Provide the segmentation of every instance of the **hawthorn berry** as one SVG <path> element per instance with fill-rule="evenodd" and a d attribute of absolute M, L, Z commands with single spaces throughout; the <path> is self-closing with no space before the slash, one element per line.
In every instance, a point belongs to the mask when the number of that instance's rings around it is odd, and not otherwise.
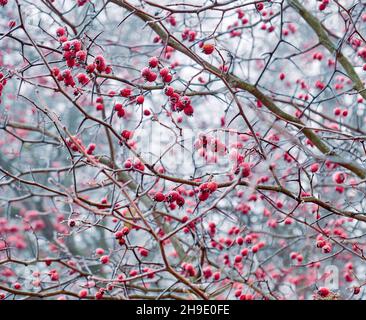
<path fill-rule="evenodd" d="M 151 68 L 155 68 L 157 67 L 159 63 L 159 59 L 157 57 L 153 57 L 149 59 L 149 65 Z"/>
<path fill-rule="evenodd" d="M 101 72 L 105 71 L 107 67 L 106 62 L 104 57 L 100 55 L 99 55 L 95 57 L 94 62 L 95 65 L 97 70 L 100 72 Z"/>
<path fill-rule="evenodd" d="M 324 287 L 320 287 L 318 290 L 318 294 L 322 297 L 326 297 L 330 294 L 330 290 L 328 288 Z"/>
<path fill-rule="evenodd" d="M 80 290 L 78 294 L 79 298 L 83 298 L 87 297 L 88 293 L 89 292 L 85 289 L 81 289 L 83 290 Z"/>
<path fill-rule="evenodd" d="M 136 103 L 140 105 L 144 103 L 144 96 L 143 95 L 139 95 L 136 99 Z"/>
<path fill-rule="evenodd" d="M 202 48 L 202 52 L 207 55 L 209 55 L 213 53 L 215 49 L 215 46 L 212 44 L 207 43 L 203 45 Z"/>
<path fill-rule="evenodd" d="M 154 197 L 154 200 L 158 202 L 164 202 L 166 198 L 164 194 L 160 192 L 157 192 Z"/>
<path fill-rule="evenodd" d="M 100 257 L 100 262 L 103 264 L 108 264 L 110 260 L 109 256 L 108 255 L 104 255 Z"/>
<path fill-rule="evenodd" d="M 336 172 L 333 176 L 333 181 L 338 184 L 341 184 L 345 182 L 346 178 L 346 177 L 345 173 L 341 172 Z"/>
<path fill-rule="evenodd" d="M 123 130 L 121 134 L 122 138 L 125 138 L 123 139 L 128 140 L 132 138 L 133 136 L 133 131 L 125 130 Z"/>

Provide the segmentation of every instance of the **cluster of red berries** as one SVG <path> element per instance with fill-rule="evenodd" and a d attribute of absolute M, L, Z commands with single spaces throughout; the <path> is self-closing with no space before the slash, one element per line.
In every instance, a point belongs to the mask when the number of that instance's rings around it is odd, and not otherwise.
<path fill-rule="evenodd" d="M 338 172 L 334 173 L 333 177 L 333 181 L 338 184 L 341 184 L 345 182 L 346 178 L 346 174 L 342 172 Z"/>
<path fill-rule="evenodd" d="M 208 230 L 211 237 L 214 237 L 216 233 L 217 229 L 216 228 L 216 223 L 212 222 L 211 221 L 208 225 L 209 230 Z"/>
<path fill-rule="evenodd" d="M 236 20 L 234 23 L 227 26 L 227 30 L 230 31 L 230 37 L 240 37 L 242 33 L 241 30 L 238 30 L 239 24 L 238 20 L 237 22 Z M 243 24 L 247 23 L 247 21 L 244 23 Z"/>
<path fill-rule="evenodd" d="M 70 86 L 73 87 L 75 86 L 75 82 L 72 75 L 71 71 L 67 69 L 62 72 L 60 70 L 58 67 L 54 67 L 52 70 L 52 75 L 59 81 L 63 81 L 66 87 Z"/>
<path fill-rule="evenodd" d="M 170 46 L 166 46 L 165 49 L 164 57 L 169 60 L 172 56 L 172 55 L 175 50 L 174 48 Z"/>
<path fill-rule="evenodd" d="M 169 68 L 165 67 L 159 70 L 161 71 L 159 73 L 164 83 L 169 83 L 171 82 L 173 77 L 171 73 L 170 72 Z"/>
<path fill-rule="evenodd" d="M 186 40 L 188 40 L 190 42 L 194 42 L 196 38 L 197 34 L 196 31 L 192 30 L 188 28 L 185 28 L 181 36 L 183 41 Z"/>
<path fill-rule="evenodd" d="M 362 40 L 354 36 L 350 36 L 348 39 L 349 44 L 353 47 L 353 49 L 357 50 L 357 48 L 359 48 L 362 44 Z M 365 48 L 362 49 L 365 50 Z"/>
<path fill-rule="evenodd" d="M 56 269 L 52 269 L 48 272 L 49 278 L 50 276 L 51 281 L 58 281 L 59 279 L 59 274 Z"/>
<path fill-rule="evenodd" d="M 99 96 L 98 98 L 97 96 L 96 103 L 96 109 L 97 111 L 101 111 L 104 110 L 104 101 L 103 97 Z"/>
<path fill-rule="evenodd" d="M 81 139 L 74 136 L 73 139 L 67 138 L 66 141 L 67 146 L 73 151 L 76 152 L 85 151 L 88 155 L 92 155 L 95 150 L 97 144 L 91 143 L 85 148 L 85 147 L 83 144 Z M 80 146 L 82 150 L 79 150 L 78 143 Z M 74 143 L 77 142 L 77 143 L 78 144 Z M 75 142 L 74 141 L 72 140 L 75 140 Z"/>
<path fill-rule="evenodd" d="M 117 103 L 114 105 L 114 109 L 116 112 L 118 117 L 120 118 L 124 117 L 126 113 L 124 109 L 122 104 L 121 103 Z"/>
<path fill-rule="evenodd" d="M 352 282 L 354 279 L 353 273 L 354 275 L 353 264 L 350 262 L 346 264 L 344 268 L 344 271 L 343 275 L 346 282 Z"/>
<path fill-rule="evenodd" d="M 75 66 L 80 66 L 80 64 L 84 64 L 86 60 L 87 56 L 87 55 L 86 51 L 82 50 L 82 44 L 80 40 L 76 39 L 72 40 L 68 40 L 66 30 L 66 29 L 61 27 L 56 30 L 56 34 L 58 37 L 59 42 L 63 44 L 62 45 L 63 56 L 66 61 L 67 67 L 71 68 Z"/>
<path fill-rule="evenodd" d="M 181 207 L 185 204 L 185 200 L 181 195 L 180 193 L 174 190 L 172 190 L 165 195 L 161 192 L 159 192 L 155 193 L 154 198 L 155 201 L 158 202 L 166 202 L 170 204 L 174 204 L 174 203 L 180 207 Z"/>
<path fill-rule="evenodd" d="M 219 185 L 215 182 L 211 181 L 211 182 L 204 183 L 199 186 L 199 191 L 198 198 L 200 201 L 204 201 L 208 199 L 211 194 L 217 190 L 218 186 Z"/>
<path fill-rule="evenodd" d="M 287 28 L 284 27 L 282 30 L 282 34 L 285 36 L 287 36 L 291 33 L 290 32 L 293 34 L 296 33 L 297 29 L 295 25 L 291 23 L 290 22 L 287 26 Z"/>
<path fill-rule="evenodd" d="M 239 300 L 253 300 L 254 298 L 255 297 L 251 294 L 242 294 L 239 296 Z"/>
<path fill-rule="evenodd" d="M 118 241 L 120 245 L 124 245 L 126 241 L 125 238 L 128 234 L 129 234 L 130 230 L 129 228 L 125 226 L 126 227 L 124 227 L 120 230 L 115 233 L 115 237 Z"/>
<path fill-rule="evenodd" d="M 82 43 L 79 39 L 68 40 L 67 31 L 65 27 L 60 27 L 56 29 L 56 33 L 58 40 L 62 45 L 63 56 L 66 62 L 66 64 L 69 68 L 73 68 L 74 66 L 81 67 L 85 69 L 86 73 L 78 73 L 76 76 L 77 82 L 83 86 L 87 85 L 90 80 L 87 74 L 92 74 L 96 70 L 100 73 L 110 74 L 112 71 L 111 65 L 107 65 L 105 58 L 101 55 L 96 56 L 93 62 L 89 64 L 86 63 L 87 57 L 87 52 L 84 50 L 82 50 Z M 65 70 L 62 73 L 58 67 L 53 67 L 52 72 L 53 76 L 59 81 L 63 81 L 66 87 L 67 86 L 75 87 L 75 81 L 72 74 L 70 70 Z M 77 94 L 77 91 L 74 93 Z"/>
<path fill-rule="evenodd" d="M 79 83 L 84 86 L 90 81 L 89 77 L 86 74 L 82 73 L 78 73 L 76 77 Z"/>
<path fill-rule="evenodd" d="M 303 261 L 303 257 L 300 253 L 296 252 L 291 252 L 290 255 L 291 260 L 297 260 L 298 263 L 301 263 Z"/>
<path fill-rule="evenodd" d="M 188 116 L 189 116 L 193 115 L 194 111 L 194 110 L 191 103 L 191 99 L 187 96 L 181 96 L 179 93 L 175 92 L 173 87 L 169 86 L 167 86 L 164 90 L 166 96 L 170 97 L 169 98 L 171 109 L 173 111 L 179 112 L 182 111 Z"/>
<path fill-rule="evenodd" d="M 316 60 L 321 61 L 323 58 L 323 54 L 320 52 L 315 52 L 313 55 L 313 59 Z"/>
<path fill-rule="evenodd" d="M 157 73 L 152 70 L 152 69 L 159 67 L 159 60 L 157 57 L 153 57 L 149 59 L 149 67 L 144 67 L 141 71 L 141 76 L 148 82 L 154 82 L 157 78 Z M 168 83 L 172 81 L 173 77 L 168 67 L 162 67 L 164 68 L 160 68 L 159 73 L 161 78 L 164 83 Z"/>
<path fill-rule="evenodd" d="M 238 227 L 233 227 L 228 231 L 228 235 L 231 236 L 235 235 L 236 236 L 235 240 L 229 237 L 220 237 L 217 241 L 213 239 L 211 241 L 212 247 L 216 248 L 221 251 L 225 248 L 229 248 L 235 245 L 241 246 L 245 243 L 246 244 L 251 244 L 255 243 L 251 249 L 252 253 L 255 253 L 265 246 L 265 242 L 259 240 L 258 235 L 254 233 L 248 234 L 245 237 L 239 236 L 240 230 Z M 240 254 L 234 257 L 234 263 L 238 264 L 242 261 L 243 257 L 246 257 L 249 253 L 249 248 L 245 247 L 241 249 Z M 208 231 L 211 237 L 212 239 L 215 236 L 217 230 L 215 222 L 210 222 L 208 225 Z M 230 265 L 230 260 L 228 255 L 224 255 L 224 261 L 226 265 Z"/>
<path fill-rule="evenodd" d="M 8 0 L 0 0 L 0 6 L 5 6 L 6 4 L 7 6 Z"/>
<path fill-rule="evenodd" d="M 86 149 L 86 153 L 89 155 L 92 155 L 96 147 L 96 144 L 92 143 L 90 143 Z"/>
<path fill-rule="evenodd" d="M 319 89 L 319 90 L 323 90 L 325 88 L 325 84 L 319 80 L 317 80 L 315 84 L 315 87 Z"/>
<path fill-rule="evenodd" d="M 327 241 L 324 239 L 323 235 L 319 234 L 316 238 L 316 246 L 319 248 L 321 248 L 323 253 L 330 253 L 332 251 L 332 247 L 331 243 Z"/>
<path fill-rule="evenodd" d="M 129 88 L 124 88 L 120 90 L 120 96 L 124 97 L 125 98 L 129 98 L 131 96 L 132 92 L 133 91 Z"/>
<path fill-rule="evenodd" d="M 336 116 L 340 116 L 347 117 L 348 115 L 348 110 L 346 109 L 342 110 L 341 108 L 337 107 L 334 110 L 334 115 Z"/>
<path fill-rule="evenodd" d="M 15 20 L 11 20 L 8 22 L 8 26 L 10 30 L 11 29 L 15 27 L 16 25 L 16 21 Z"/>
<path fill-rule="evenodd" d="M 174 15 L 170 15 L 167 19 L 167 20 L 172 26 L 176 26 L 177 22 L 175 17 Z"/>
<path fill-rule="evenodd" d="M 144 171 L 145 169 L 145 165 L 139 159 L 135 159 L 134 161 L 131 159 L 127 159 L 124 163 L 124 168 L 127 169 L 134 169 L 140 171 Z"/>
<path fill-rule="evenodd" d="M 122 138 L 126 140 L 128 140 L 132 138 L 134 133 L 133 131 L 125 130 L 123 130 L 121 134 Z"/>
<path fill-rule="evenodd" d="M 23 217 L 24 221 L 26 224 L 23 228 L 24 231 L 32 231 L 30 230 L 38 231 L 42 230 L 46 228 L 46 225 L 44 221 L 41 217 L 38 211 L 36 210 L 30 210 L 25 212 Z M 1 229 L 0 227 L 0 231 L 1 233 Z"/>
<path fill-rule="evenodd" d="M 193 277 L 196 276 L 196 271 L 192 264 L 191 263 L 187 263 L 186 262 L 182 263 L 182 273 L 189 277 Z"/>
<path fill-rule="evenodd" d="M 232 170 L 233 174 L 238 175 L 241 171 L 241 176 L 243 177 L 247 177 L 251 175 L 251 163 L 247 162 L 245 162 L 245 156 L 239 152 L 236 148 L 233 148 L 230 152 L 230 160 L 234 161 Z M 260 182 L 267 182 L 266 178 L 265 180 Z"/>
<path fill-rule="evenodd" d="M 103 72 L 107 74 L 110 74 L 112 71 L 112 69 L 110 65 L 107 65 L 105 58 L 101 55 L 97 55 L 95 58 L 93 63 L 86 66 L 86 70 L 89 74 L 90 73 L 94 72 L 95 68 L 98 72 L 102 73 Z"/>
<path fill-rule="evenodd" d="M 225 155 L 227 151 L 227 148 L 224 143 L 223 143 L 217 138 L 212 137 L 205 134 L 200 134 L 198 139 L 195 143 L 194 146 L 198 151 L 199 156 L 203 157 L 207 159 L 208 156 L 207 151 L 210 151 L 216 154 L 216 153 L 220 155 Z"/>
<path fill-rule="evenodd" d="M 141 70 L 141 76 L 148 82 L 154 82 L 157 78 L 157 74 L 150 69 L 151 68 L 146 67 Z"/>
<path fill-rule="evenodd" d="M 238 163 L 234 165 L 234 174 L 238 174 L 241 173 L 241 176 L 245 178 L 245 177 L 249 177 L 251 173 L 251 167 L 250 163 L 242 161 L 243 162 Z"/>
<path fill-rule="evenodd" d="M 71 150 L 75 152 L 79 151 L 79 149 L 78 145 L 77 145 L 78 143 L 81 147 L 83 145 L 81 139 L 80 139 L 77 137 L 73 136 L 72 138 L 74 139 L 68 138 L 66 139 L 66 143 L 67 145 Z M 77 144 L 76 143 L 74 142 L 77 142 Z"/>
<path fill-rule="evenodd" d="M 99 300 L 102 299 L 105 293 L 106 289 L 104 288 L 100 288 L 95 294 L 95 299 Z"/>
<path fill-rule="evenodd" d="M 270 33 L 274 31 L 275 30 L 275 26 L 274 25 L 270 25 L 267 29 L 267 26 L 264 22 L 261 26 L 261 30 L 267 30 L 268 33 Z"/>
<path fill-rule="evenodd" d="M 2 234 L 2 241 L 0 241 L 0 251 L 12 246 L 20 250 L 27 248 L 28 244 L 24 236 L 24 228 L 21 229 L 18 225 L 10 224 L 10 220 L 4 217 L 0 217 L 0 234 Z M 45 226 L 43 220 L 37 218 L 32 225 L 38 227 L 38 230 L 43 229 Z M 10 269 L 4 269 L 9 273 L 8 276 L 14 275 Z M 42 226 L 40 222 L 43 222 Z M 28 228 L 31 229 L 31 227 Z"/>

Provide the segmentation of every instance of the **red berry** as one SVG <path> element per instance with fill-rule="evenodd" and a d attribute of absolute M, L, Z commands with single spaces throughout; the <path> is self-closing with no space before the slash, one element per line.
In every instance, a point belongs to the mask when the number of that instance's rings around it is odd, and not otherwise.
<path fill-rule="evenodd" d="M 164 91 L 165 93 L 165 95 L 169 96 L 169 97 L 173 95 L 174 93 L 174 88 L 170 86 L 167 86 Z"/>
<path fill-rule="evenodd" d="M 208 199 L 209 195 L 209 193 L 205 192 L 204 193 L 200 193 L 198 194 L 198 198 L 200 201 L 204 201 Z"/>
<path fill-rule="evenodd" d="M 121 134 L 122 137 L 127 140 L 131 139 L 133 136 L 133 131 L 125 130 L 123 130 Z"/>
<path fill-rule="evenodd" d="M 218 184 L 215 182 L 208 182 L 207 185 L 207 189 L 208 189 L 210 193 L 212 193 L 216 191 L 218 187 Z"/>
<path fill-rule="evenodd" d="M 166 200 L 164 199 L 166 199 L 164 194 L 160 192 L 157 192 L 154 197 L 154 200 L 158 202 L 162 202 Z"/>
<path fill-rule="evenodd" d="M 115 111 L 119 111 L 123 109 L 123 105 L 119 103 L 117 103 L 116 105 L 115 103 L 114 109 Z"/>
<path fill-rule="evenodd" d="M 100 72 L 101 72 L 105 71 L 107 67 L 106 62 L 103 56 L 99 55 L 95 57 L 94 62 L 95 65 L 97 70 Z"/>
<path fill-rule="evenodd" d="M 105 251 L 103 250 L 105 249 L 99 248 L 98 247 L 95 251 L 96 254 L 99 255 L 103 255 Z"/>
<path fill-rule="evenodd" d="M 250 164 L 245 162 L 242 162 L 239 166 L 241 170 L 243 178 L 244 177 L 248 177 L 250 175 L 251 171 Z"/>
<path fill-rule="evenodd" d="M 103 264 L 105 264 L 109 263 L 109 259 L 110 260 L 108 255 L 104 255 L 100 258 L 100 262 Z"/>
<path fill-rule="evenodd" d="M 247 256 L 249 252 L 248 248 L 245 248 L 240 252 L 243 257 Z"/>
<path fill-rule="evenodd" d="M 57 27 L 56 33 L 57 37 L 61 37 L 65 35 L 66 33 L 66 32 L 65 28 L 61 27 L 59 27 L 58 29 Z"/>
<path fill-rule="evenodd" d="M 79 298 L 84 298 L 88 295 L 88 291 L 85 289 L 81 289 L 83 290 L 80 290 L 78 294 Z"/>
<path fill-rule="evenodd" d="M 323 297 L 326 297 L 330 294 L 330 290 L 329 289 L 325 287 L 322 287 L 318 289 L 318 294 Z"/>
<path fill-rule="evenodd" d="M 346 179 L 346 177 L 345 173 L 341 172 L 336 172 L 333 176 L 333 181 L 338 184 L 342 184 Z"/>
<path fill-rule="evenodd" d="M 315 163 L 311 165 L 310 170 L 312 173 L 316 173 L 317 172 L 319 168 L 319 164 L 317 163 Z"/>
<path fill-rule="evenodd" d="M 149 59 L 149 66 L 152 68 L 154 68 L 158 66 L 159 61 L 157 57 L 153 57 Z"/>
<path fill-rule="evenodd" d="M 183 197 L 179 196 L 176 200 L 177 205 L 180 207 L 182 207 L 185 203 L 185 199 Z"/>
<path fill-rule="evenodd" d="M 13 284 L 14 289 L 19 290 L 23 287 L 22 286 L 20 283 L 17 282 Z"/>
<path fill-rule="evenodd" d="M 132 94 L 132 90 L 129 88 L 125 88 L 120 90 L 120 95 L 123 97 L 128 97 Z"/>
<path fill-rule="evenodd" d="M 139 95 L 136 99 L 136 103 L 141 105 L 142 104 L 144 103 L 144 96 L 143 95 Z"/>
<path fill-rule="evenodd" d="M 235 256 L 235 260 L 234 258 L 235 263 L 240 263 L 242 260 L 242 256 L 240 255 Z"/>
<path fill-rule="evenodd" d="M 356 295 L 359 294 L 361 289 L 359 288 L 361 287 L 354 287 L 354 292 L 352 292 Z"/>
<path fill-rule="evenodd" d="M 139 252 L 141 256 L 146 257 L 148 256 L 149 252 L 147 249 L 143 248 L 139 248 Z"/>
<path fill-rule="evenodd" d="M 213 275 L 214 280 L 217 281 L 219 280 L 221 276 L 220 272 L 215 272 Z"/>
<path fill-rule="evenodd" d="M 169 73 L 170 72 L 169 68 L 165 67 L 160 70 L 160 75 L 162 78 L 166 77 Z"/>

